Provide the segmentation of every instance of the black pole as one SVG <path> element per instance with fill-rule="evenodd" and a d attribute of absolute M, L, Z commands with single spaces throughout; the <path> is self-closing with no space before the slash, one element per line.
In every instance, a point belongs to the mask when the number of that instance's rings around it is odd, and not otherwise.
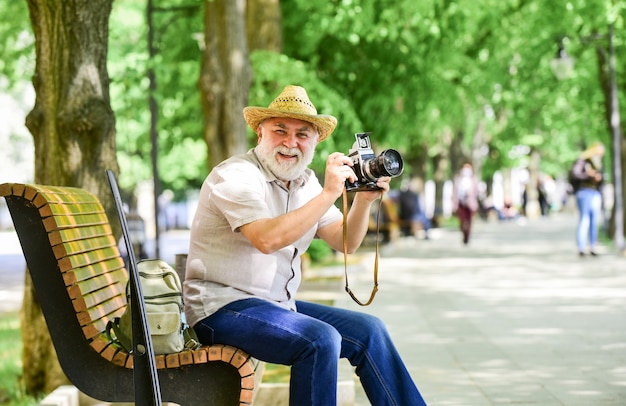
<path fill-rule="evenodd" d="M 154 257 L 160 258 L 160 241 L 159 210 L 158 197 L 160 193 L 160 184 L 158 168 L 158 133 L 157 129 L 158 113 L 158 107 L 155 95 L 157 86 L 154 68 L 154 58 L 156 54 L 156 50 L 154 46 L 154 38 L 153 15 L 154 11 L 153 0 L 148 0 L 147 7 L 147 17 L 148 33 L 147 40 L 148 44 L 149 62 L 147 73 L 149 81 L 149 108 L 151 117 L 150 123 L 151 156 L 153 179 L 153 200 L 154 208 L 155 240 L 155 250 Z"/>
<path fill-rule="evenodd" d="M 132 344 L 133 366 L 133 374 L 135 405 L 142 406 L 161 406 L 162 402 L 154 352 L 146 312 L 142 289 L 136 264 L 137 264 L 133 245 L 130 239 L 129 233 L 121 198 L 115 176 L 111 170 L 106 170 L 108 181 L 111 188 L 124 238 L 129 260 L 129 306 L 131 306 Z"/>

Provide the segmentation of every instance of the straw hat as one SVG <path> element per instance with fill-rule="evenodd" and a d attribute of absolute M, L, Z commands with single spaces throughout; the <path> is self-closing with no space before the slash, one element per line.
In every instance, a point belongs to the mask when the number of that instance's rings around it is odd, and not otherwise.
<path fill-rule="evenodd" d="M 330 115 L 318 115 L 315 107 L 309 99 L 305 89 L 299 86 L 290 85 L 285 87 L 281 94 L 274 99 L 267 108 L 262 107 L 250 106 L 244 108 L 243 113 L 245 119 L 248 124 L 255 132 L 262 121 L 268 118 L 279 117 L 293 118 L 309 122 L 316 126 L 320 135 L 319 141 L 326 139 L 333 131 L 337 123 L 337 119 Z"/>

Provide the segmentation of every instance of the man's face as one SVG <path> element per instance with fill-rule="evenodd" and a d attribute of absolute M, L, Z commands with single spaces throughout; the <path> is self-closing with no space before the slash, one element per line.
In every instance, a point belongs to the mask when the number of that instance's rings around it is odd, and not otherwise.
<path fill-rule="evenodd" d="M 313 124 L 301 120 L 289 118 L 270 118 L 262 122 L 257 131 L 258 139 L 257 153 L 261 160 L 274 174 L 279 180 L 290 181 L 300 176 L 312 161 L 319 137 L 319 133 Z"/>

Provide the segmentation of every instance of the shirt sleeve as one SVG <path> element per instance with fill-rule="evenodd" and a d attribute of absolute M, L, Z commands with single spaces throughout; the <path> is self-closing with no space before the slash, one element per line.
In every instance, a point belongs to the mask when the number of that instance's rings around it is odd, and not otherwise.
<path fill-rule="evenodd" d="M 237 231 L 241 226 L 262 218 L 270 218 L 271 214 L 264 198 L 266 187 L 266 181 L 257 170 L 252 170 L 253 164 L 246 162 L 238 162 L 222 168 L 218 168 L 215 172 L 214 184 L 212 190 L 211 201 L 216 210 L 222 213 L 233 231 Z"/>

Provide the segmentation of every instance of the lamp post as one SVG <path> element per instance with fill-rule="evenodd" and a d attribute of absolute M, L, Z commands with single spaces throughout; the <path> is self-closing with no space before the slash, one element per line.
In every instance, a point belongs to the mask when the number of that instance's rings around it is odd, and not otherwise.
<path fill-rule="evenodd" d="M 558 50 L 555 58 L 551 62 L 551 67 L 554 73 L 558 80 L 563 80 L 567 79 L 571 76 L 573 72 L 574 62 L 573 58 L 568 55 L 566 51 L 564 46 L 564 42 L 565 38 L 560 38 L 558 44 Z"/>
<path fill-rule="evenodd" d="M 609 56 L 610 103 L 611 108 L 610 119 L 610 124 L 612 135 L 614 190 L 615 197 L 614 200 L 614 210 L 615 232 L 614 241 L 618 250 L 624 251 L 624 237 L 623 228 L 624 224 L 623 203 L 623 189 L 621 163 L 621 136 L 620 119 L 616 78 L 616 62 L 614 46 L 613 25 L 611 22 L 608 28 Z"/>
<path fill-rule="evenodd" d="M 614 27 L 611 22 L 608 27 L 608 33 L 606 37 L 608 41 L 609 61 L 608 65 L 609 87 L 609 123 L 611 130 L 612 148 L 613 154 L 612 158 L 613 163 L 612 168 L 614 188 L 614 216 L 615 228 L 614 243 L 616 247 L 620 252 L 624 252 L 624 224 L 623 201 L 623 191 L 621 157 L 621 136 L 620 119 L 616 78 L 616 62 L 614 44 Z M 564 48 L 563 39 L 559 40 L 559 49 L 557 53 L 557 57 L 551 61 L 551 66 L 556 77 L 560 80 L 567 78 L 571 73 L 573 69 L 573 59 L 567 55 Z"/>

